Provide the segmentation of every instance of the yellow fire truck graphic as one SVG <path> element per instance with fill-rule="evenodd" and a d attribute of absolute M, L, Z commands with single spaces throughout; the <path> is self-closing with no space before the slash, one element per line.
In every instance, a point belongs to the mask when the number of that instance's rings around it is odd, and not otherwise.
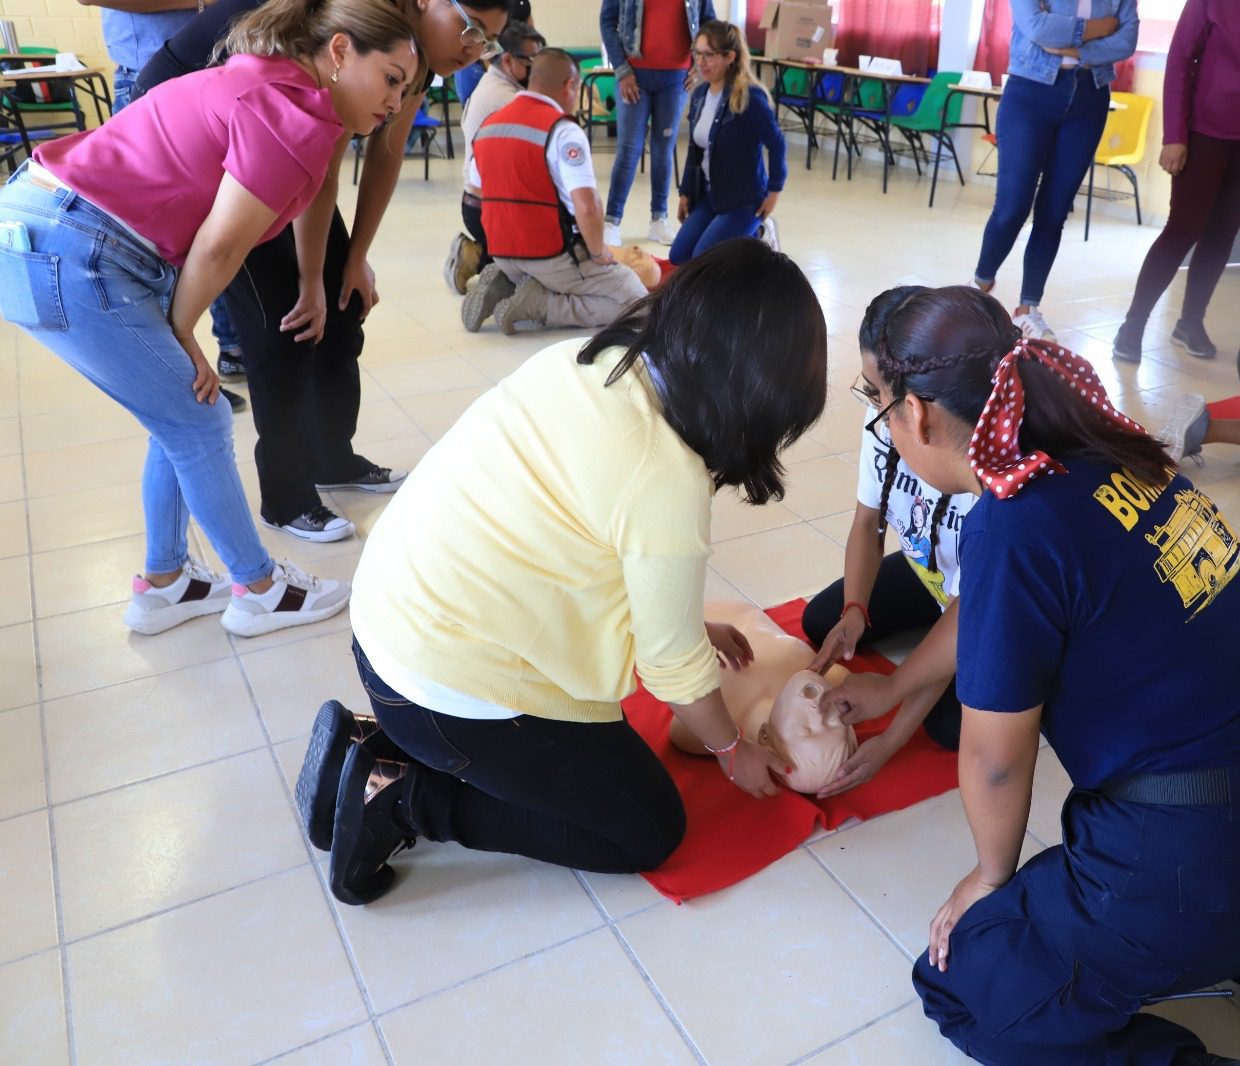
<path fill-rule="evenodd" d="M 1161 582 L 1170 582 L 1180 595 L 1185 608 L 1197 604 L 1190 618 L 1199 613 L 1218 596 L 1240 567 L 1240 540 L 1209 498 L 1194 490 L 1182 490 L 1175 494 L 1176 507 L 1166 523 L 1158 526 L 1145 539 L 1160 550 L 1160 556 L 1154 565 Z"/>

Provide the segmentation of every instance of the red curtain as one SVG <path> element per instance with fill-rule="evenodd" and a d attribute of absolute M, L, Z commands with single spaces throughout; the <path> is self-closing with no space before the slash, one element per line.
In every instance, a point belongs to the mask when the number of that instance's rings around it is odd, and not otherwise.
<path fill-rule="evenodd" d="M 988 71 L 995 85 L 1001 84 L 1002 76 L 1007 72 L 1012 21 L 1009 0 L 986 0 L 974 67 L 975 69 Z M 1135 67 L 1134 59 L 1130 58 L 1116 64 L 1116 79 L 1111 86 L 1113 90 L 1130 91 L 1132 85 Z"/>
<path fill-rule="evenodd" d="M 839 0 L 839 29 L 836 41 L 840 62 L 845 65 L 855 65 L 860 54 L 900 60 L 905 73 L 923 75 L 937 67 L 940 35 L 940 8 L 931 0 Z"/>
<path fill-rule="evenodd" d="M 746 11 L 745 34 L 747 44 L 751 51 L 763 51 L 765 47 L 765 41 L 766 31 L 758 27 L 769 0 L 749 0 Z"/>

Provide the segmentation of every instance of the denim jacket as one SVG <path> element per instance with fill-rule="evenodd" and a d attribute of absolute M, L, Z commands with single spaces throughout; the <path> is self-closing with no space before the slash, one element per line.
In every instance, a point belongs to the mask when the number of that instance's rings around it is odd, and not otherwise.
<path fill-rule="evenodd" d="M 739 115 L 731 111 L 728 102 L 731 86 L 729 82 L 723 89 L 723 95 L 709 132 L 711 163 L 710 193 L 717 213 L 723 213 L 743 207 L 758 207 L 769 192 L 782 192 L 787 176 L 785 142 L 766 93 L 756 85 L 750 91 L 748 109 Z M 679 192 L 689 199 L 691 208 L 696 205 L 707 188 L 702 166 L 705 151 L 692 141 L 692 133 L 704 106 L 709 86 L 701 83 L 692 93 L 689 105 L 690 144 Z M 770 161 L 770 174 L 768 178 L 762 150 L 765 145 Z"/>
<path fill-rule="evenodd" d="M 600 15 L 600 32 L 607 55 L 614 68 L 617 80 L 635 73 L 628 61 L 629 56 L 641 57 L 641 39 L 644 0 L 603 0 Z M 682 0 L 685 8 L 691 47 L 702 23 L 716 18 L 712 0 Z"/>
<path fill-rule="evenodd" d="M 1009 73 L 1044 84 L 1054 84 L 1061 67 L 1061 57 L 1047 52 L 1046 48 L 1079 48 L 1080 64 L 1091 67 L 1096 87 L 1107 85 L 1115 79 L 1114 64 L 1133 55 L 1136 49 L 1138 31 L 1137 0 L 1092 0 L 1091 18 L 1114 16 L 1120 21 L 1115 34 L 1082 43 L 1086 20 L 1077 17 L 1077 0 L 1010 0 L 1013 22 L 1010 46 Z"/>

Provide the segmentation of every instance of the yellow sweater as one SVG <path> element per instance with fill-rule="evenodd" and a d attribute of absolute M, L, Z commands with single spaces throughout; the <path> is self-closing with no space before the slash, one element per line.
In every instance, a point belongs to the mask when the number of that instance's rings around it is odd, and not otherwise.
<path fill-rule="evenodd" d="M 420 462 L 378 520 L 363 552 L 353 584 L 351 612 L 360 641 L 423 678 L 521 713 L 570 721 L 612 721 L 620 718 L 619 701 L 635 689 L 634 670 L 653 694 L 668 702 L 687 704 L 719 687 L 717 661 L 705 633 L 702 612 L 713 484 L 704 463 L 662 418 L 660 404 L 641 363 L 610 387 L 603 386 L 623 350 L 609 350 L 588 367 L 576 364 L 581 338 L 550 345 L 474 403 Z"/>

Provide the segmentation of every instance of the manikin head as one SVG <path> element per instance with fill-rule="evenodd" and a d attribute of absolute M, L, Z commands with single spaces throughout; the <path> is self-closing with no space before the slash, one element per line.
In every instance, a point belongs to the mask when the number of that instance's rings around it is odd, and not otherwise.
<path fill-rule="evenodd" d="M 824 707 L 824 698 L 830 688 L 820 675 L 810 670 L 800 670 L 788 679 L 773 704 L 768 722 L 763 727 L 759 740 L 777 753 L 792 770 L 784 777 L 787 786 L 797 792 L 814 793 L 829 784 L 840 767 L 858 748 L 854 729 L 841 721 L 834 707 Z"/>
<path fill-rule="evenodd" d="M 628 266 L 635 272 L 645 288 L 649 291 L 657 287 L 661 279 L 661 272 L 652 255 L 640 246 L 635 244 L 616 248 L 614 245 L 611 250 L 616 260 Z"/>

